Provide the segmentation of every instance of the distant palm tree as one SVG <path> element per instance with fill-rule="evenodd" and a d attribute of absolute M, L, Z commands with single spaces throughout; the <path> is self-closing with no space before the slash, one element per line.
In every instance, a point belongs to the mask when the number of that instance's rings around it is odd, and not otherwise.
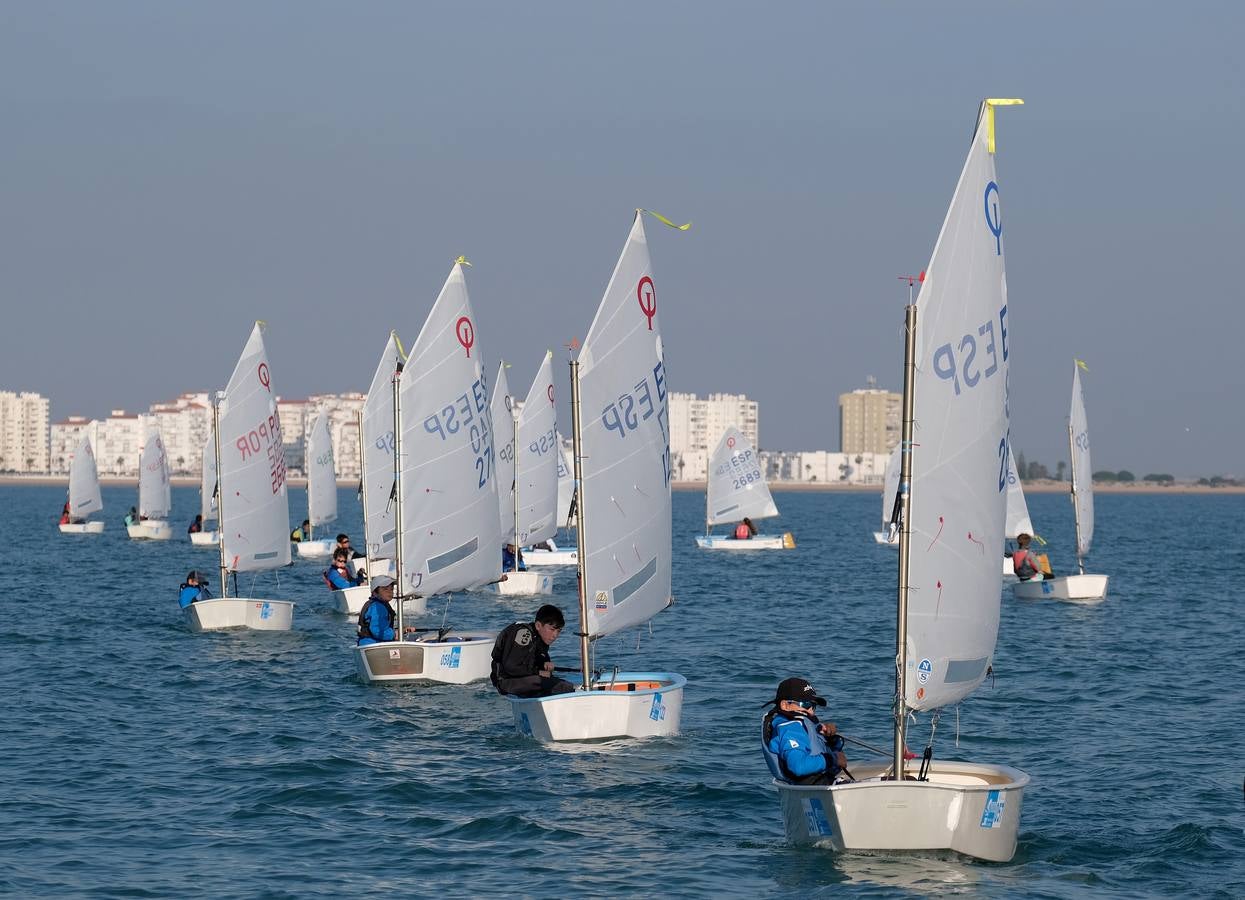
<path fill-rule="evenodd" d="M 1063 481 L 1066 467 L 1066 461 L 1059 461 L 1057 464 L 1056 480 Z"/>

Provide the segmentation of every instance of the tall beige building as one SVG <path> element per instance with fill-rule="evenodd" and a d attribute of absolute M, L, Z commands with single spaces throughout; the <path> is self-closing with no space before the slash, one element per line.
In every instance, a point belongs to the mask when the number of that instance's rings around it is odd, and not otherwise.
<path fill-rule="evenodd" d="M 43 474 L 49 471 L 49 400 L 38 393 L 24 392 L 0 391 L 0 471 Z"/>
<path fill-rule="evenodd" d="M 872 387 L 841 394 L 839 398 L 840 424 L 840 453 L 865 453 L 888 454 L 900 440 L 902 411 L 902 395 Z"/>
<path fill-rule="evenodd" d="M 758 417 L 758 403 L 743 395 L 723 394 L 710 394 L 707 399 L 699 399 L 694 394 L 672 392 L 669 397 L 670 447 L 674 479 L 678 481 L 700 481 L 706 479 L 709 454 L 713 451 L 727 427 L 734 426 L 752 442 L 753 446 L 759 448 Z"/>

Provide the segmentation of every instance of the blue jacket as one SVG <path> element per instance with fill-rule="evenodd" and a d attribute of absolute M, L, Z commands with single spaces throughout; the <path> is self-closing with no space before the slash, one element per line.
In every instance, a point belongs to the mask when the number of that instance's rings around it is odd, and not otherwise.
<path fill-rule="evenodd" d="M 356 586 L 364 581 L 365 577 L 361 576 L 356 579 L 352 579 L 335 567 L 330 567 L 323 574 L 331 589 L 338 590 Z"/>
<path fill-rule="evenodd" d="M 368 645 L 383 641 L 393 641 L 396 637 L 394 626 L 395 611 L 373 592 L 361 611 L 358 622 L 358 646 Z"/>
<path fill-rule="evenodd" d="M 180 588 L 179 601 L 180 607 L 184 609 L 195 602 L 212 599 L 212 596 L 207 587 L 202 585 L 194 586 L 183 583 Z"/>
<path fill-rule="evenodd" d="M 812 721 L 803 717 L 789 718 L 782 712 L 777 712 L 772 720 L 772 731 L 766 750 L 776 757 L 783 777 L 793 781 L 822 774 L 835 775 L 839 769 Z M 835 750 L 840 749 L 842 739 L 837 737 Z"/>
<path fill-rule="evenodd" d="M 502 554 L 503 568 L 503 572 L 515 571 L 515 554 L 510 551 L 508 547 L 503 547 Z M 527 571 L 527 567 L 522 558 L 521 548 L 518 553 L 519 558 L 518 565 L 518 571 Z"/>

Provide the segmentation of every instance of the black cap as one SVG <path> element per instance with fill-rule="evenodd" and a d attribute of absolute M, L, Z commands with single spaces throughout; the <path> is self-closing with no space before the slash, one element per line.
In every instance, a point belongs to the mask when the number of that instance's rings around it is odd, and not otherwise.
<path fill-rule="evenodd" d="M 827 705 L 825 699 L 817 695 L 813 687 L 807 680 L 797 677 L 793 677 L 785 680 L 779 684 L 773 703 L 777 703 L 781 701 L 799 701 L 810 702 L 823 707 Z"/>

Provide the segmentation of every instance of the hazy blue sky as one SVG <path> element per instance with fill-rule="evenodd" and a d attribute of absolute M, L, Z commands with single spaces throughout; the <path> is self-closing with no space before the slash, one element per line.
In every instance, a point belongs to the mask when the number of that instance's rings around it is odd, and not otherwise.
<path fill-rule="evenodd" d="M 894 276 L 925 266 L 958 174 L 981 97 L 1024 97 L 1027 106 L 999 111 L 999 169 L 1007 250 L 1016 449 L 1051 466 L 1064 457 L 1073 356 L 1088 361 L 1087 394 L 1096 468 L 1245 475 L 1240 264 L 1244 239 L 1242 4 L 1234 2 L 591 3 L 31 2 L 0 6 L 0 263 L 4 317 L 0 387 L 50 394 L 54 417 L 141 408 L 184 391 L 223 386 L 255 318 L 267 319 L 275 385 L 284 396 L 365 388 L 391 326 L 410 345 L 455 256 L 463 252 L 476 264 L 468 276 L 485 357 L 514 359 L 509 381 L 523 394 L 544 350 L 584 335 L 638 205 L 696 223 L 688 234 L 648 227 L 672 390 L 744 392 L 761 402 L 761 446 L 772 449 L 838 449 L 837 396 L 875 374 L 883 387 L 900 387 L 903 286 Z"/>

